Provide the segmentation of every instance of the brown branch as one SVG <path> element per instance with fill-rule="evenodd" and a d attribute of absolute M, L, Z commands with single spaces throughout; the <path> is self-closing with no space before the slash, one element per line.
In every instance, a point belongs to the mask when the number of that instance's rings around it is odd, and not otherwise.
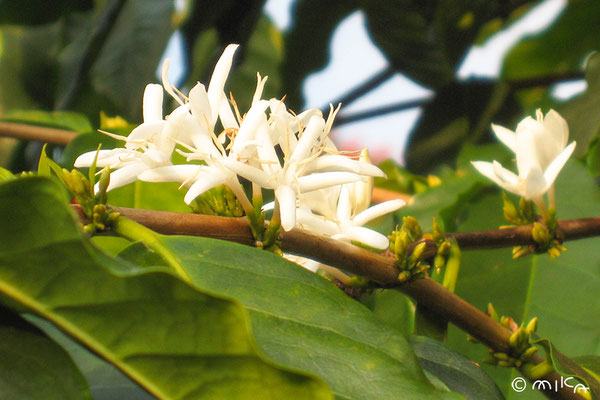
<path fill-rule="evenodd" d="M 53 144 L 64 145 L 68 144 L 71 140 L 77 136 L 77 132 L 67 130 L 28 125 L 20 123 L 4 122 L 0 122 L 0 136 L 4 136 L 26 140 L 35 140 Z"/>
<path fill-rule="evenodd" d="M 295 229 L 281 234 L 282 249 L 287 252 L 309 257 L 318 261 L 370 279 L 385 287 L 395 288 L 409 295 L 421 305 L 439 315 L 498 352 L 510 352 L 509 339 L 511 331 L 497 323 L 482 312 L 433 280 L 427 278 L 401 284 L 397 280 L 399 271 L 390 257 L 368 251 L 359 247 L 300 229 Z M 200 236 L 227 240 L 252 246 L 254 242 L 248 223 L 245 218 L 233 218 L 125 208 L 115 208 L 124 216 L 134 220 L 162 234 L 176 234 Z M 531 227 L 519 227 L 508 229 L 452 234 L 468 248 L 483 245 L 490 247 L 529 243 L 530 238 L 525 236 Z M 600 234 L 600 217 L 587 219 L 558 221 L 566 240 L 576 239 Z M 549 397 L 559 399 L 583 399 L 578 395 L 573 393 L 565 387 L 556 392 L 551 390 L 544 393 Z M 543 378 L 551 382 L 560 379 L 560 375 L 552 373 Z M 87 222 L 85 217 L 78 206 L 74 206 L 81 220 Z M 543 362 L 542 358 L 537 355 L 532 359 L 534 363 Z"/>
<path fill-rule="evenodd" d="M 525 225 L 501 229 L 496 229 L 477 231 L 448 233 L 447 236 L 455 238 L 458 244 L 463 250 L 488 248 L 499 248 L 503 247 L 535 245 L 531 233 L 531 225 Z M 558 221 L 559 233 L 559 237 L 564 241 L 569 241 L 596 236 L 600 236 L 600 217 L 592 217 L 590 218 L 563 220 Z M 425 253 L 425 257 L 434 256 L 436 252 L 435 244 L 430 240 L 424 240 L 427 244 Z"/>

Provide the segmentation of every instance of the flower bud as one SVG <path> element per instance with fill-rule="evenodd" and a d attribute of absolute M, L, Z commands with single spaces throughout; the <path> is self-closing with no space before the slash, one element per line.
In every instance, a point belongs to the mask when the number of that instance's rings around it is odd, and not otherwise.
<path fill-rule="evenodd" d="M 102 193 L 106 193 L 109 185 L 110 183 L 110 166 L 105 166 L 100 175 L 99 184 L 99 191 Z"/>

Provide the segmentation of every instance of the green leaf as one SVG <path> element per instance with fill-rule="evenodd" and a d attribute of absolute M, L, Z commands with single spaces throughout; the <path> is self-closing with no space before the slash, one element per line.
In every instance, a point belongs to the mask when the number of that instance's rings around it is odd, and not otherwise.
<path fill-rule="evenodd" d="M 424 369 L 435 376 L 443 382 L 452 390 L 463 395 L 468 400 L 500 400 L 505 399 L 501 391 L 492 379 L 482 370 L 480 366 L 464 356 L 453 351 L 438 341 L 422 336 L 410 336 L 410 342 L 420 362 Z"/>
<path fill-rule="evenodd" d="M 162 243 L 178 257 L 195 286 L 202 290 L 210 290 L 238 301 L 248 310 L 257 342 L 262 350 L 270 357 L 281 364 L 308 371 L 324 378 L 339 399 L 392 399 L 455 398 L 454 394 L 437 392 L 427 381 L 406 339 L 385 324 L 363 306 L 351 299 L 327 280 L 273 254 L 237 244 L 205 238 L 161 236 Z M 148 259 L 146 250 L 138 244 L 121 254 L 139 263 L 148 262 L 152 265 L 157 259 Z"/>
<path fill-rule="evenodd" d="M 559 110 L 561 114 L 568 122 L 570 131 L 570 140 L 577 140 L 577 146 L 574 152 L 575 156 L 585 154 L 590 144 L 600 133 L 600 115 L 596 111 L 600 105 L 600 53 L 594 53 L 588 60 L 586 68 L 586 79 L 588 86 L 586 92 L 572 100 Z"/>
<path fill-rule="evenodd" d="M 512 259 L 510 248 L 490 250 L 464 250 L 457 290 L 459 296 L 480 309 L 484 310 L 491 301 L 499 314 L 511 316 L 519 323 L 537 316 L 539 320 L 538 330 L 539 334 L 550 338 L 555 345 L 567 354 L 595 354 L 598 350 L 597 344 L 600 340 L 600 305 L 593 296 L 600 291 L 600 279 L 596 273 L 598 266 L 596 260 L 600 259 L 600 247 L 596 246 L 597 237 L 564 243 L 568 250 L 555 260 L 546 255 L 524 257 L 516 260 Z M 576 160 L 570 160 L 556 180 L 558 218 L 587 217 L 600 214 L 600 191 L 584 166 Z M 507 223 L 503 218 L 501 194 L 495 191 L 486 193 L 474 198 L 465 210 L 459 231 L 470 231 L 494 228 Z M 450 329 L 448 342 L 452 348 L 478 362 L 488 356 L 485 347 L 468 343 L 465 339 L 465 334 L 455 329 Z M 508 398 L 520 399 L 535 395 L 531 392 L 515 393 L 509 385 L 515 376 L 508 369 L 484 367 Z"/>
<path fill-rule="evenodd" d="M 451 81 L 455 70 L 443 50 L 437 37 L 431 32 L 430 25 L 431 20 L 428 15 L 430 5 L 426 3 L 416 6 L 410 6 L 405 2 L 391 2 L 384 0 L 361 1 L 366 17 L 367 28 L 373 40 L 387 57 L 390 63 L 396 70 L 405 74 L 409 77 L 431 88 L 439 88 Z"/>
<path fill-rule="evenodd" d="M 150 392 L 161 398 L 253 399 L 260 398 L 330 399 L 330 391 L 321 381 L 313 377 L 276 366 L 258 353 L 251 335 L 246 312 L 238 303 L 223 298 L 210 291 L 202 293 L 177 279 L 164 268 L 142 268 L 108 256 L 94 248 L 82 236 L 72 213 L 63 200 L 59 188 L 47 179 L 29 178 L 0 184 L 0 214 L 6 223 L 0 224 L 0 294 L 48 320 L 122 370 Z"/>
<path fill-rule="evenodd" d="M 381 289 L 376 289 L 372 293 L 361 296 L 360 301 L 374 313 L 379 318 L 384 321 L 406 337 L 410 336 L 413 332 L 414 324 L 415 305 L 411 299 L 399 291 L 395 290 Z"/>
<path fill-rule="evenodd" d="M 92 84 L 99 94 L 103 95 L 110 99 L 129 120 L 136 121 L 141 116 L 142 94 L 146 85 L 156 80 L 156 69 L 158 65 L 173 30 L 172 17 L 174 4 L 170 1 L 158 0 L 132 0 L 125 3 L 90 72 Z"/>
<path fill-rule="evenodd" d="M 535 37 L 530 37 L 522 41 L 509 52 L 504 61 L 503 69 L 501 74 L 504 79 L 520 79 L 531 78 L 540 76 L 574 72 L 580 69 L 584 57 L 592 51 L 597 50 L 600 33 L 595 29 L 589 29 L 590 24 L 595 24 L 600 16 L 600 3 L 595 0 L 569 1 L 566 8 L 553 25 Z"/>
<path fill-rule="evenodd" d="M 59 24 L 50 24 L 36 27 L 4 26 L 0 27 L 0 76 L 2 76 L 2 85 L 0 85 L 0 115 L 13 109 L 36 108 L 52 109 L 56 82 L 57 54 L 61 44 Z"/>
<path fill-rule="evenodd" d="M 3 397 L 9 399 L 78 400 L 91 398 L 86 381 L 66 352 L 56 343 L 39 330 L 12 311 L 0 306 L 0 360 L 0 391 Z"/>
<path fill-rule="evenodd" d="M 4 182 L 16 179 L 16 176 L 11 172 L 8 170 L 0 167 L 0 182 Z"/>
<path fill-rule="evenodd" d="M 600 382 L 600 356 L 586 355 L 588 356 L 584 356 L 572 357 L 572 358 L 579 366 L 583 368 L 598 382 Z"/>
<path fill-rule="evenodd" d="M 3 121 L 20 123 L 70 130 L 81 133 L 89 132 L 93 129 L 87 117 L 79 113 L 67 111 L 54 111 L 32 110 L 12 110 L 4 115 L 2 118 Z"/>
<path fill-rule="evenodd" d="M 406 153 L 407 168 L 413 172 L 426 173 L 443 163 L 453 165 L 456 157 L 465 142 L 484 143 L 489 141 L 492 137 L 490 126 L 491 122 L 502 125 L 510 126 L 513 122 L 514 114 L 520 110 L 515 101 L 510 95 L 507 84 L 482 81 L 467 81 L 465 82 L 454 82 L 440 89 L 433 100 L 424 107 L 423 114 L 411 136 Z"/>
<path fill-rule="evenodd" d="M 93 0 L 59 0 L 50 2 L 43 0 L 33 0 L 24 2 L 18 1 L 4 1 L 0 2 L 0 24 L 15 24 L 32 25 L 49 23 L 54 21 L 64 15 L 76 11 L 86 11 L 93 7 Z"/>
<path fill-rule="evenodd" d="M 433 223 L 433 217 L 437 217 L 444 225 L 444 229 L 449 232 L 454 230 L 459 219 L 460 214 L 468 205 L 470 200 L 482 191 L 485 187 L 490 186 L 479 176 L 471 173 L 463 176 L 457 176 L 444 180 L 442 184 L 433 187 L 415 196 L 410 204 L 400 209 L 396 214 L 400 216 L 411 216 L 416 218 L 424 231 L 430 231 Z"/>
<path fill-rule="evenodd" d="M 594 375 L 590 374 L 573 360 L 566 356 L 555 347 L 549 339 L 541 338 L 542 339 L 531 340 L 533 344 L 541 345 L 546 354 L 546 359 L 550 361 L 558 373 L 566 377 L 571 376 L 576 378 L 583 383 L 581 389 L 587 393 L 592 393 L 595 398 L 600 398 L 600 381 Z M 576 382 L 571 385 L 577 386 Z"/>
<path fill-rule="evenodd" d="M 287 103 L 293 109 L 298 109 L 303 105 L 302 92 L 302 83 L 307 75 L 323 67 L 327 63 L 330 38 L 335 28 L 341 20 L 357 9 L 358 5 L 356 0 L 347 0 L 336 2 L 335 6 L 319 0 L 299 0 L 295 2 L 293 13 L 294 17 L 293 24 L 285 37 L 285 57 L 282 63 L 282 87 L 285 88 Z"/>

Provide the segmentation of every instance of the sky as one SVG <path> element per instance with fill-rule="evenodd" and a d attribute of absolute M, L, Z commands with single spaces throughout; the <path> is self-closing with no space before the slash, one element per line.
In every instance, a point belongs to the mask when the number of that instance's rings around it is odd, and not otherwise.
<path fill-rule="evenodd" d="M 315 107 L 321 108 L 386 67 L 388 63 L 382 52 L 373 44 L 366 31 L 364 14 L 358 11 L 345 18 L 335 30 L 330 43 L 331 60 L 325 68 L 310 75 L 304 83 L 305 108 Z M 499 76 L 502 59 L 508 50 L 524 36 L 541 31 L 550 25 L 566 6 L 566 0 L 546 0 L 531 10 L 522 18 L 508 28 L 490 38 L 483 46 L 472 47 L 456 74 L 461 78 L 484 77 L 493 78 Z M 341 148 L 357 148 L 368 147 L 374 161 L 390 157 L 402 163 L 406 141 L 411 129 L 420 116 L 420 109 L 411 109 L 379 117 L 339 126 L 332 133 Z M 341 115 L 399 102 L 415 100 L 431 96 L 431 91 L 413 82 L 399 73 L 385 83 L 347 107 L 342 106 Z M 267 0 L 264 11 L 278 28 L 284 31 L 291 26 L 293 0 Z M 567 98 L 585 89 L 585 82 L 558 85 L 554 92 L 556 97 Z"/>

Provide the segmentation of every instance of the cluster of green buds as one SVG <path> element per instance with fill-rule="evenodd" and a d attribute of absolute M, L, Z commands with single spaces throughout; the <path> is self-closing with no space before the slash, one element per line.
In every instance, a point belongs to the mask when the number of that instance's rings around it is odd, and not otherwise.
<path fill-rule="evenodd" d="M 506 193 L 507 192 L 502 192 L 503 196 L 503 213 L 506 220 L 513 225 L 527 225 L 533 223 L 536 219 L 534 204 L 533 202 L 524 198 L 520 198 L 518 206 L 514 204 Z"/>
<path fill-rule="evenodd" d="M 532 201 L 528 201 L 523 198 L 520 199 L 518 208 L 510 199 L 507 194 L 503 191 L 503 209 L 504 215 L 507 221 L 515 225 L 527 225 L 532 224 L 532 235 L 535 245 L 523 246 L 515 246 L 513 249 L 513 258 L 517 258 L 534 253 L 547 253 L 553 258 L 559 257 L 561 251 L 567 251 L 559 237 L 558 227 L 555 210 L 551 209 L 545 212 L 543 218 L 543 222 L 537 221 L 534 209 L 534 205 Z"/>
<path fill-rule="evenodd" d="M 388 237 L 390 241 L 390 249 L 394 255 L 395 264 L 401 271 L 398 276 L 398 281 L 403 282 L 413 279 L 424 277 L 430 265 L 423 263 L 423 257 L 426 247 L 426 242 L 424 241 L 416 244 L 423 236 L 420 226 L 415 218 L 409 216 L 403 218 L 403 222 L 401 228 L 394 231 Z"/>
<path fill-rule="evenodd" d="M 71 193 L 74 197 L 76 202 L 80 205 L 81 209 L 91 222 L 84 226 L 84 231 L 91 235 L 106 229 L 121 215 L 106 205 L 107 199 L 107 192 L 110 182 L 110 167 L 105 167 L 100 173 L 100 177 L 98 183 L 98 190 L 94 191 L 95 171 L 96 173 L 95 160 L 89 171 L 89 177 L 84 176 L 82 173 L 74 169 L 70 171 L 64 168 L 62 168 L 46 155 L 44 146 L 41 153 L 38 168 L 38 174 L 45 176 L 51 176 L 51 169 L 60 181 Z"/>
<path fill-rule="evenodd" d="M 107 194 L 106 192 L 110 182 L 110 169 L 106 166 L 101 172 L 99 182 L 99 189 L 95 194 L 93 186 L 85 176 L 75 169 L 71 171 L 62 168 L 62 176 L 58 178 L 64 183 L 67 188 L 74 196 L 81 209 L 91 222 L 83 227 L 84 231 L 91 235 L 95 234 L 99 231 L 104 231 L 121 215 L 106 205 L 107 199 Z"/>
<path fill-rule="evenodd" d="M 534 222 L 532 229 L 532 237 L 536 243 L 535 250 L 538 253 L 543 253 L 547 252 L 553 259 L 559 256 L 561 251 L 565 251 L 567 250 L 562 244 L 559 234 L 558 225 L 554 210 L 549 210 L 548 215 L 544 219 L 544 223 Z"/>
<path fill-rule="evenodd" d="M 536 365 L 528 364 L 531 359 L 538 349 L 530 343 L 532 335 L 537 329 L 538 319 L 536 318 L 531 319 L 526 325 L 517 326 L 514 320 L 510 317 L 499 315 L 491 304 L 488 304 L 487 314 L 495 321 L 499 323 L 506 328 L 513 332 L 509 339 L 510 350 L 508 353 L 500 352 L 496 352 L 490 349 L 491 358 L 484 361 L 488 363 L 504 367 L 512 367 L 521 368 L 527 371 L 526 376 L 532 379 L 537 379 L 549 372 L 544 363 Z"/>
<path fill-rule="evenodd" d="M 435 244 L 437 249 L 437 253 L 434 259 L 433 265 L 435 269 L 435 274 L 440 274 L 442 269 L 446 264 L 447 258 L 450 252 L 452 244 L 450 240 L 445 236 L 445 233 L 440 223 L 439 223 L 435 217 L 433 220 L 432 235 L 432 239 Z"/>
<path fill-rule="evenodd" d="M 231 217 L 242 217 L 244 214 L 244 210 L 231 189 L 225 185 L 220 185 L 203 193 L 194 200 L 190 205 L 194 213 L 200 214 Z"/>
<path fill-rule="evenodd" d="M 272 218 L 268 225 L 265 224 L 265 214 L 262 210 L 262 196 L 253 196 L 253 209 L 246 211 L 246 216 L 249 222 L 250 228 L 255 239 L 255 247 L 266 250 L 274 253 L 283 256 L 283 252 L 281 250 L 279 236 L 281 225 L 281 220 L 278 218 Z"/>

